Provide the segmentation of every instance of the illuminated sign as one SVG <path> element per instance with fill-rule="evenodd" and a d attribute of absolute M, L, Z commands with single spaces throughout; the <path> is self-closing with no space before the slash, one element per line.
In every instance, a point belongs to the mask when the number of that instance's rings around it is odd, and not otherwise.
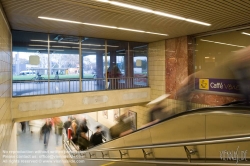
<path fill-rule="evenodd" d="M 209 79 L 199 79 L 199 89 L 205 90 L 209 90 Z"/>
<path fill-rule="evenodd" d="M 237 81 L 238 80 L 230 79 L 214 79 L 200 78 L 196 78 L 195 81 L 195 89 L 198 90 L 214 91 L 218 92 L 235 93 L 240 93 L 240 87 Z"/>

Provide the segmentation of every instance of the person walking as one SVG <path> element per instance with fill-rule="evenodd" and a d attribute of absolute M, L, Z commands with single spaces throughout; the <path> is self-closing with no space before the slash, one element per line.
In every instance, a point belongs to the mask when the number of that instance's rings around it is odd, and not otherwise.
<path fill-rule="evenodd" d="M 50 132 L 52 128 L 52 124 L 50 119 L 46 119 L 46 122 L 41 129 L 41 133 L 40 138 L 41 138 L 43 134 L 44 138 L 44 146 L 46 146 L 47 148 L 49 140 Z"/>
<path fill-rule="evenodd" d="M 57 146 L 59 144 L 58 141 L 59 143 L 59 138 L 62 134 L 63 127 L 63 123 L 61 119 L 59 118 L 61 117 L 55 117 L 54 120 L 55 133 L 56 137 L 56 142 Z"/>

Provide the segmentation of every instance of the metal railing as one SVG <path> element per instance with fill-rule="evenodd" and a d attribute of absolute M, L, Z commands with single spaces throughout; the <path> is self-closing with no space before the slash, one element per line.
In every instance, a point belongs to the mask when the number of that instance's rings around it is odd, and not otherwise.
<path fill-rule="evenodd" d="M 71 151 L 72 155 L 79 158 L 79 157 L 85 160 L 110 161 L 117 162 L 138 163 L 153 164 L 186 165 L 220 165 L 225 166 L 236 165 L 236 163 L 223 162 L 223 161 L 218 162 L 219 159 L 214 159 L 211 161 L 217 161 L 216 163 L 214 162 L 209 162 L 209 158 L 200 158 L 200 160 L 204 160 L 207 162 L 200 162 L 196 158 L 195 162 L 191 162 L 191 156 L 199 152 L 195 149 L 188 149 L 187 146 L 204 145 L 217 144 L 228 143 L 243 142 L 250 141 L 250 135 L 238 135 L 240 136 L 235 136 L 220 138 L 206 139 L 193 141 L 179 142 L 167 143 L 151 145 L 134 146 L 120 147 L 111 148 L 93 149 L 88 150 L 84 151 L 79 151 L 75 152 Z M 182 147 L 186 154 L 187 158 L 187 162 L 181 161 L 172 161 L 156 160 L 154 156 L 153 151 L 152 149 L 159 148 L 169 148 L 172 147 Z M 143 160 L 135 159 L 130 159 L 129 156 L 128 151 L 129 150 L 137 150 L 140 149 L 144 157 Z M 111 151 L 118 151 L 120 154 L 120 159 L 114 158 L 110 158 L 109 153 Z M 242 164 L 243 163 L 237 163 L 237 165 L 244 166 L 250 166 L 250 162 Z M 96 153 L 100 153 L 102 157 L 100 158 L 96 157 Z M 128 156 L 127 160 L 123 160 L 123 156 Z M 153 156 L 154 160 L 148 158 L 148 156 Z"/>
<path fill-rule="evenodd" d="M 79 79 L 66 79 L 52 80 L 38 79 L 34 79 L 36 80 L 22 81 L 13 81 L 13 96 L 29 96 L 36 95 L 57 94 L 79 92 L 80 92 Z M 105 78 L 87 79 L 81 79 L 82 89 L 81 91 L 94 91 L 107 90 L 128 89 L 135 88 L 148 87 L 148 82 L 147 84 L 148 78 L 146 77 L 122 77 L 120 78 L 109 78 L 107 84 Z"/>

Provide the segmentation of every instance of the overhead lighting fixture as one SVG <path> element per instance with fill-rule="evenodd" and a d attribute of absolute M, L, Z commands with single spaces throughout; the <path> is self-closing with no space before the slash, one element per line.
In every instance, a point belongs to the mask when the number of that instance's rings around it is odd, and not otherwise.
<path fill-rule="evenodd" d="M 84 23 L 81 24 L 87 25 L 101 27 L 115 29 L 116 29 L 118 28 L 114 26 L 110 26 L 98 24 Z"/>
<path fill-rule="evenodd" d="M 34 39 L 30 40 L 30 41 L 41 42 L 49 42 L 47 41 L 49 40 L 32 40 Z M 49 41 L 50 42 L 57 42 L 55 41 Z"/>
<path fill-rule="evenodd" d="M 47 50 L 49 49 L 39 49 L 41 48 L 35 49 L 31 48 L 27 48 L 27 50 L 37 50 L 38 51 Z M 63 51 L 65 50 L 57 49 L 51 49 L 49 50 L 58 51 Z"/>
<path fill-rule="evenodd" d="M 205 59 L 209 59 L 211 57 L 205 57 Z"/>
<path fill-rule="evenodd" d="M 211 24 L 195 20 L 182 17 L 175 15 L 169 14 L 164 12 L 156 11 L 146 8 L 141 7 L 128 4 L 114 1 L 104 0 L 95 0 L 97 1 L 107 3 L 118 6 L 131 9 L 140 11 L 154 14 L 162 16 L 171 18 L 185 21 L 194 23 L 207 26 L 211 26 Z"/>
<path fill-rule="evenodd" d="M 201 41 L 213 43 L 225 45 L 237 47 L 245 48 L 246 46 L 235 45 L 233 44 L 225 43 L 219 42 L 208 40 L 200 39 Z"/>
<path fill-rule="evenodd" d="M 96 53 L 94 52 L 82 51 L 82 53 Z"/>
<path fill-rule="evenodd" d="M 68 20 L 61 19 L 53 18 L 48 17 L 38 16 L 38 18 L 43 19 L 51 20 L 55 21 L 68 22 L 69 23 L 82 24 L 82 22 L 80 22 Z"/>
<path fill-rule="evenodd" d="M 119 2 L 111 1 L 105 1 L 103 2 L 107 2 L 114 5 L 118 6 L 132 9 L 141 11 L 150 13 L 155 12 L 153 10 L 145 8 L 132 5 Z"/>
<path fill-rule="evenodd" d="M 29 46 L 44 47 L 48 47 L 48 45 L 39 45 L 29 44 Z"/>
<path fill-rule="evenodd" d="M 77 42 L 78 43 L 74 42 L 70 42 L 56 41 L 49 41 L 49 43 L 50 42 L 57 43 L 61 43 L 74 44 L 80 44 Z M 48 42 L 47 40 L 32 40 L 34 39 L 30 40 L 30 41 L 41 42 Z"/>
<path fill-rule="evenodd" d="M 132 29 L 124 28 L 119 28 L 117 29 L 123 30 L 137 32 L 144 33 L 146 31 Z"/>
<path fill-rule="evenodd" d="M 37 49 L 27 48 L 27 50 L 37 50 L 35 51 L 40 50 L 48 50 L 46 49 Z"/>
<path fill-rule="evenodd" d="M 242 32 L 242 34 L 247 35 L 249 35 L 250 37 L 250 33 Z"/>
<path fill-rule="evenodd" d="M 68 46 L 52 46 L 50 47 L 54 47 L 65 48 L 72 48 Z"/>
<path fill-rule="evenodd" d="M 85 23 L 81 22 L 74 21 L 61 19 L 46 17 L 40 16 L 37 18 L 50 20 L 54 21 L 58 21 L 70 23 L 74 23 L 86 25 L 101 27 L 113 29 L 123 30 L 135 32 L 145 33 L 159 35 L 168 36 L 168 34 L 157 33 L 153 32 L 148 32 L 146 31 L 133 29 L 121 27 L 110 26 L 98 24 Z"/>

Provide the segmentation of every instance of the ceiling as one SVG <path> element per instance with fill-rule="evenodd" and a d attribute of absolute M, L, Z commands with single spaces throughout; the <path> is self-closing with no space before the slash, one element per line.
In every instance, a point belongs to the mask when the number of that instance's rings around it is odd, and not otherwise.
<path fill-rule="evenodd" d="M 29 31 L 50 33 L 89 37 L 109 39 L 129 41 L 150 42 L 181 36 L 194 34 L 216 30 L 250 23 L 250 0 L 162 0 L 114 0 L 116 1 L 138 6 L 175 15 L 212 24 L 211 26 L 206 26 L 193 23 L 170 18 L 134 10 L 92 0 L 6 0 L 0 0 L 12 29 L 19 30 Z M 162 36 L 158 35 L 118 30 L 92 26 L 45 20 L 39 19 L 38 16 L 42 16 L 83 22 L 128 28 L 165 34 L 170 36 Z"/>

